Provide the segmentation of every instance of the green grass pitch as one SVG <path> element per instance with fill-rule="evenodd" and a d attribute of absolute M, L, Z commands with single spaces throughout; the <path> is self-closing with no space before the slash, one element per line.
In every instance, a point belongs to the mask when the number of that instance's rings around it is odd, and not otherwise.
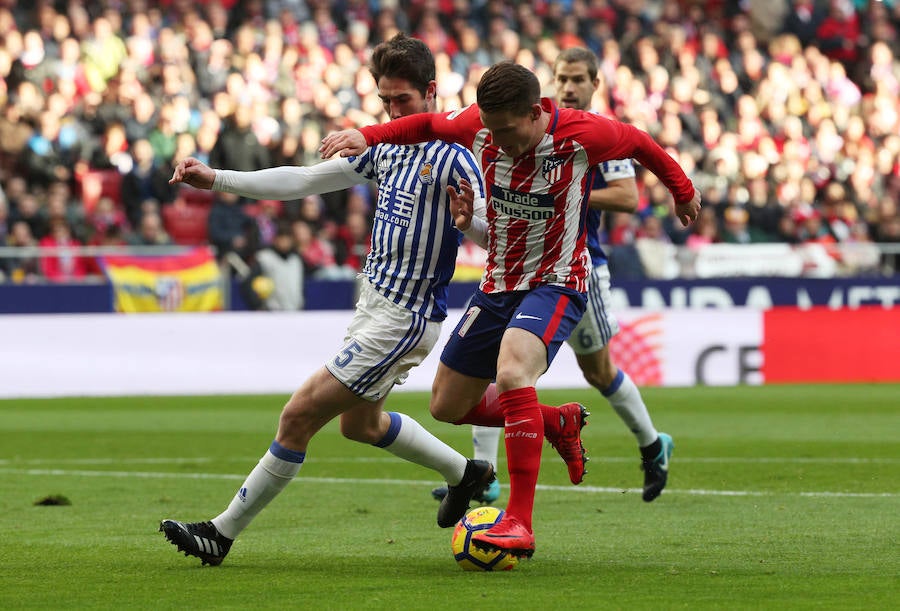
<path fill-rule="evenodd" d="M 634 439 L 596 391 L 540 391 L 541 400 L 553 404 L 579 399 L 593 412 L 583 436 L 591 460 L 584 485 L 571 487 L 559 456 L 545 443 L 535 511 L 536 555 L 509 573 L 465 573 L 456 566 L 449 549 L 451 529 L 438 529 L 430 489 L 439 483 L 437 474 L 398 460 L 382 450 L 345 441 L 333 421 L 313 440 L 299 477 L 244 532 L 221 567 L 201 567 L 199 560 L 182 556 L 156 530 L 162 517 L 199 521 L 220 513 L 270 443 L 285 396 L 7 400 L 0 403 L 0 609 L 281 609 L 886 609 L 900 607 L 900 385 L 823 385 L 644 390 L 657 427 L 672 434 L 676 444 L 668 489 L 654 503 L 643 503 L 638 492 L 642 480 Z M 387 408 L 406 412 L 465 454 L 471 453 L 469 428 L 437 423 L 427 413 L 427 394 L 396 392 Z M 70 505 L 42 506 L 35 502 L 58 494 Z M 500 482 L 506 484 L 506 464 L 501 451 Z M 506 506 L 506 486 L 497 506 Z"/>

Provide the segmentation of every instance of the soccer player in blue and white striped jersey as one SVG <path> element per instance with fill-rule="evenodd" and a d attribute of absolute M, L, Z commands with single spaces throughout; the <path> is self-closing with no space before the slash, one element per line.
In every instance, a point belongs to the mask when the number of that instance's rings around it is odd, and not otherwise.
<path fill-rule="evenodd" d="M 494 480 L 494 467 L 487 461 L 469 460 L 430 434 L 410 416 L 382 410 L 391 387 L 401 382 L 432 351 L 447 313 L 447 285 L 453 273 L 460 236 L 449 209 L 448 187 L 480 209 L 484 209 L 482 180 L 474 154 L 462 146 L 438 141 L 413 145 L 377 144 L 356 157 L 332 159 L 310 167 L 277 167 L 249 173 L 211 169 L 195 159 L 183 160 L 175 169 L 171 183 L 184 182 L 196 187 L 230 192 L 257 199 L 295 199 L 314 193 L 325 193 L 375 181 L 378 193 L 370 250 L 363 272 L 364 280 L 355 313 L 341 348 L 292 395 L 282 412 L 275 440 L 240 488 L 226 510 L 208 522 L 190 523 L 164 519 L 159 528 L 179 550 L 200 558 L 203 564 L 220 565 L 233 540 L 300 470 L 310 438 L 326 423 L 340 415 L 342 434 L 350 439 L 379 446 L 402 458 L 440 472 L 452 490 L 438 510 L 438 525 L 451 527 L 463 516 L 473 495 Z M 436 90 L 434 60 L 425 43 L 400 34 L 375 48 L 370 65 L 383 104 L 391 119 L 411 114 L 433 111 Z"/>

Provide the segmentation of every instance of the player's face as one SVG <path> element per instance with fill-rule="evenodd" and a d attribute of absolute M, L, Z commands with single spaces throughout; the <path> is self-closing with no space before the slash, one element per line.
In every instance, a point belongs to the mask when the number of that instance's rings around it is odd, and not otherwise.
<path fill-rule="evenodd" d="M 587 65 L 583 62 L 560 62 L 556 67 L 554 78 L 556 90 L 556 97 L 558 106 L 586 110 L 590 108 L 592 96 L 599 85 L 599 78 L 591 79 L 589 75 Z"/>
<path fill-rule="evenodd" d="M 378 83 L 378 95 L 382 102 L 384 108 L 391 120 L 401 117 L 424 112 L 432 112 L 434 108 L 434 97 L 436 85 L 432 80 L 424 96 L 405 79 L 382 76 Z"/>
<path fill-rule="evenodd" d="M 539 120 L 541 116 L 541 106 L 536 104 L 532 107 L 530 112 L 524 115 L 518 115 L 508 111 L 494 112 L 489 112 L 480 111 L 480 117 L 483 125 L 490 131 L 493 143 L 501 148 L 506 155 L 517 157 L 536 147 L 543 134 L 543 125 Z"/>

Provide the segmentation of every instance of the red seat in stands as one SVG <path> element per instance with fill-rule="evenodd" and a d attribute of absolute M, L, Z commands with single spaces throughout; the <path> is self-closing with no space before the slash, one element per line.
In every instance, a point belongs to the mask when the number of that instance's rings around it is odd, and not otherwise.
<path fill-rule="evenodd" d="M 177 202 L 162 208 L 162 215 L 165 228 L 172 240 L 178 245 L 199 245 L 206 244 L 208 240 L 208 234 L 207 223 L 210 210 L 208 206 L 192 205 Z"/>

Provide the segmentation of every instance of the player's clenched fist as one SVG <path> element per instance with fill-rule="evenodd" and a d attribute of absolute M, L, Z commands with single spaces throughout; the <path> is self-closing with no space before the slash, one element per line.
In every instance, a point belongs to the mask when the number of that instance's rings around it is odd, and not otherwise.
<path fill-rule="evenodd" d="M 215 178 L 215 171 L 197 159 L 189 157 L 178 163 L 174 170 L 172 178 L 169 180 L 169 184 L 184 183 L 200 189 L 211 189 Z"/>
<path fill-rule="evenodd" d="M 674 205 L 676 215 L 684 226 L 686 227 L 698 218 L 701 207 L 701 197 L 700 193 L 695 186 L 693 197 L 689 202 Z"/>

